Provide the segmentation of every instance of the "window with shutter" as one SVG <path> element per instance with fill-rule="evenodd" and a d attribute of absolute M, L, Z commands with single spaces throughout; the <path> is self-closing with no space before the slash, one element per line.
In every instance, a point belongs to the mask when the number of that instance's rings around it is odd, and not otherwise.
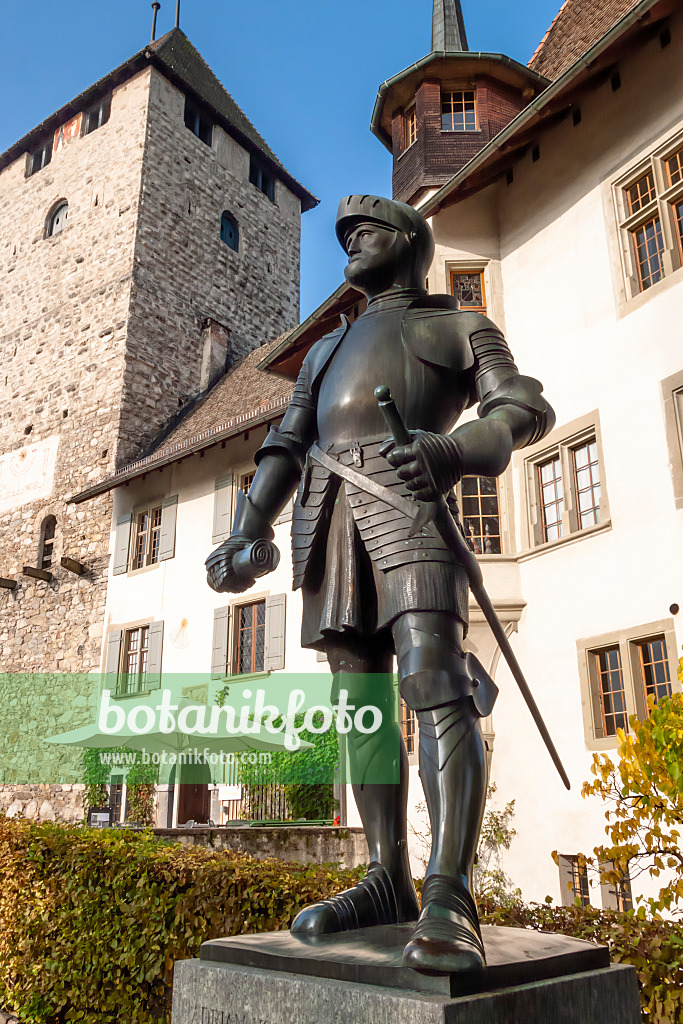
<path fill-rule="evenodd" d="M 113 574 L 116 575 L 127 572 L 129 554 L 131 530 L 132 526 L 133 514 L 129 512 L 117 518 L 115 541 L 115 545 Z"/>

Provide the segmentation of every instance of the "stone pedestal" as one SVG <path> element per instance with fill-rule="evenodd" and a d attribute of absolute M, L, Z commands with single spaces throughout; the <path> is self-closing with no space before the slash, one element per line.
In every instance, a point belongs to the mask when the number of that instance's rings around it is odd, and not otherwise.
<path fill-rule="evenodd" d="M 172 1024 L 641 1024 L 636 970 L 622 965 L 610 966 L 606 949 L 565 936 L 499 927 L 484 927 L 483 934 L 489 968 L 478 977 L 420 975 L 401 966 L 401 953 L 413 927 L 395 926 L 326 937 L 311 945 L 282 932 L 215 940 L 202 945 L 200 959 L 175 964 Z"/>

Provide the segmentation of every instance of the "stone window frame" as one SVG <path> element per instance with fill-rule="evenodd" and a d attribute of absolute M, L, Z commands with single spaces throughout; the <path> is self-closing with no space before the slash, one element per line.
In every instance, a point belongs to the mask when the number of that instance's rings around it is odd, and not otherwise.
<path fill-rule="evenodd" d="M 237 218 L 230 210 L 223 210 L 221 214 L 219 238 L 223 244 L 234 253 L 239 253 L 240 243 L 240 230 Z M 233 241 L 230 241 L 225 235 L 225 226 L 228 225 L 233 229 Z"/>
<path fill-rule="evenodd" d="M 521 522 L 526 550 L 522 552 L 521 557 L 528 558 L 611 529 L 611 523 L 599 413 L 597 409 L 554 429 L 540 441 L 514 454 L 513 460 L 516 467 L 521 466 L 523 474 Z M 593 439 L 597 444 L 601 486 L 600 509 L 600 522 L 584 528 L 579 528 L 571 454 L 572 450 Z M 549 541 L 543 540 L 543 529 L 538 478 L 538 467 L 555 455 L 560 456 L 564 495 L 564 508 L 562 516 L 563 536 Z"/>
<path fill-rule="evenodd" d="M 227 605 L 214 609 L 213 636 L 211 662 L 211 678 L 224 679 L 228 682 L 244 682 L 268 677 L 272 672 L 284 671 L 286 663 L 286 627 L 287 593 L 272 593 L 268 591 L 259 591 L 233 597 Z M 265 602 L 265 636 L 264 669 L 251 673 L 241 673 L 233 671 L 237 658 L 237 625 L 239 608 L 260 602 Z M 282 638 L 281 649 L 274 651 L 270 648 L 274 620 L 280 628 L 279 632 Z"/>
<path fill-rule="evenodd" d="M 249 182 L 271 202 L 277 206 L 276 193 L 276 187 L 277 181 L 276 177 L 272 171 L 267 165 L 265 160 L 252 152 L 250 156 L 248 178 Z"/>
<path fill-rule="evenodd" d="M 683 128 L 678 131 L 644 154 L 624 172 L 619 172 L 609 183 L 612 222 L 615 226 L 621 273 L 618 291 L 619 313 L 623 314 L 639 307 L 640 303 L 659 291 L 672 276 L 683 267 L 683 241 L 677 228 L 674 204 L 683 201 L 683 179 L 669 186 L 666 161 L 683 148 Z M 639 276 L 637 256 L 634 250 L 633 231 L 657 217 L 661 226 L 662 248 L 661 255 L 662 273 L 660 280 L 643 289 Z M 649 172 L 653 175 L 654 197 L 631 214 L 629 207 L 628 190 Z"/>
<path fill-rule="evenodd" d="M 49 570 L 54 563 L 56 539 L 57 517 L 53 514 L 49 514 L 43 518 L 41 524 L 37 558 L 36 563 L 37 568 L 43 570 Z"/>
<path fill-rule="evenodd" d="M 213 148 L 213 131 L 215 126 L 213 118 L 208 109 L 202 102 L 195 99 L 189 95 L 185 94 L 185 101 L 183 111 L 183 122 L 186 128 L 200 141 L 209 148 Z M 188 123 L 192 119 L 192 126 Z"/>
<path fill-rule="evenodd" d="M 663 636 L 666 646 L 672 692 L 681 692 L 681 686 L 677 676 L 677 640 L 673 618 L 668 618 L 576 640 L 583 725 L 586 749 L 590 751 L 600 751 L 616 749 L 619 741 L 617 736 L 602 736 L 602 730 L 598 682 L 595 667 L 595 653 L 610 647 L 618 646 L 620 651 L 627 719 L 634 714 L 641 718 L 645 716 L 647 709 L 643 691 L 638 649 L 638 644 Z"/>
<path fill-rule="evenodd" d="M 676 509 L 683 509 L 683 370 L 680 370 L 664 379 L 660 383 L 663 404 L 665 433 L 670 462 L 670 468 Z"/>
<path fill-rule="evenodd" d="M 578 855 L 560 854 L 558 858 L 558 864 L 560 880 L 561 906 L 574 906 L 577 896 L 581 901 L 582 905 L 587 906 L 591 904 L 590 895 L 590 884 L 586 864 L 580 864 Z M 585 894 L 583 890 L 583 882 L 585 882 Z"/>
<path fill-rule="evenodd" d="M 113 699 L 123 700 L 144 695 L 160 688 L 161 684 L 161 665 L 163 656 L 164 634 L 164 620 L 156 619 L 152 616 L 109 625 L 105 636 L 104 653 L 104 676 L 102 688 L 105 688 L 115 675 L 115 684 L 111 695 Z M 121 692 L 121 686 L 126 646 L 126 637 L 134 629 L 149 628 L 148 647 L 149 666 L 146 675 L 147 686 L 135 692 Z"/>

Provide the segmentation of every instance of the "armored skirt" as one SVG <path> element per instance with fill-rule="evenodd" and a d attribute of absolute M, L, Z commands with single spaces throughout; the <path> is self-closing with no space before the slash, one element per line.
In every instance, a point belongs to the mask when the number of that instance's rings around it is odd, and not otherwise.
<path fill-rule="evenodd" d="M 398 616 L 407 611 L 450 611 L 467 626 L 468 587 L 466 574 L 453 553 L 433 529 L 427 535 L 409 539 L 410 520 L 400 512 L 321 467 L 309 467 L 295 506 L 292 534 L 295 578 L 303 592 L 302 647 L 324 649 L 324 634 L 352 631 L 368 637 L 389 626 Z M 330 450 L 328 454 L 351 466 L 361 451 L 361 473 L 405 496 L 410 494 L 383 457 L 377 455 L 378 444 L 365 444 L 352 449 Z"/>

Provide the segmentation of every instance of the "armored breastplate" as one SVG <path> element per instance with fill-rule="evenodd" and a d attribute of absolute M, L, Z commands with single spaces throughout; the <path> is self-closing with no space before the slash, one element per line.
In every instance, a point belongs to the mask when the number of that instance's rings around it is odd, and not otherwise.
<path fill-rule="evenodd" d="M 422 361 L 414 356 L 402 343 L 402 321 L 410 300 L 394 300 L 388 303 L 370 304 L 366 313 L 351 325 L 325 371 L 319 390 L 317 404 L 318 434 L 321 445 L 374 438 L 382 434 L 386 427 L 374 395 L 374 389 L 381 384 L 387 384 L 408 428 L 442 432 L 448 431 L 467 403 L 467 387 L 458 381 L 458 374 Z"/>

